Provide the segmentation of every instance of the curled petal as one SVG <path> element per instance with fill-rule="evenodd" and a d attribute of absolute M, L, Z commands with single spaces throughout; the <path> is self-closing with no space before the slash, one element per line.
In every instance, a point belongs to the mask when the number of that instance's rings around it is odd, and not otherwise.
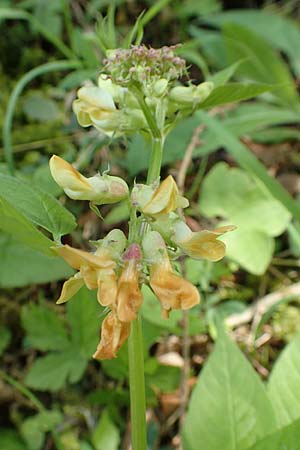
<path fill-rule="evenodd" d="M 62 290 L 59 298 L 56 302 L 57 304 L 61 304 L 66 302 L 74 296 L 80 289 L 84 284 L 84 281 L 80 273 L 77 273 L 63 284 Z"/>
<path fill-rule="evenodd" d="M 86 177 L 82 175 L 70 164 L 61 158 L 54 154 L 51 158 L 49 163 L 52 176 L 58 185 L 65 189 L 82 192 L 88 192 L 92 190 L 92 188 L 88 182 Z"/>
<path fill-rule="evenodd" d="M 188 200 L 183 197 L 179 195 L 179 192 L 175 181 L 171 175 L 162 182 L 149 201 L 142 209 L 144 213 L 150 215 L 155 216 L 163 214 L 167 214 L 173 211 L 179 207 L 183 207 L 183 208 L 188 206 Z"/>
<path fill-rule="evenodd" d="M 77 94 L 79 99 L 82 103 L 83 107 L 87 111 L 94 108 L 100 110 L 113 111 L 116 109 L 112 95 L 108 91 L 96 86 L 90 87 L 83 87 L 78 90 Z"/>
<path fill-rule="evenodd" d="M 169 261 L 166 261 L 162 264 L 156 264 L 151 267 L 150 272 L 150 285 L 159 300 L 160 300 L 164 316 L 167 317 L 170 310 L 177 309 L 187 310 L 194 306 L 200 302 L 200 296 L 198 291 L 195 286 L 188 281 L 173 272 Z"/>
<path fill-rule="evenodd" d="M 102 324 L 101 331 L 101 338 L 96 351 L 92 357 L 99 360 L 111 359 L 116 357 L 116 353 L 126 340 L 130 333 L 130 324 L 128 323 L 121 322 L 113 312 L 110 312 L 104 320 Z"/>
<path fill-rule="evenodd" d="M 124 268 L 119 279 L 118 285 L 117 306 L 117 312 L 119 319 L 125 322 L 129 322 L 136 319 L 136 315 L 142 303 L 142 295 L 140 290 L 139 285 L 138 273 L 134 261 L 129 261 L 131 262 L 126 263 Z"/>
<path fill-rule="evenodd" d="M 68 245 L 64 245 L 60 247 L 53 247 L 54 251 L 64 258 L 69 265 L 75 269 L 80 270 L 81 266 L 85 266 L 87 265 L 93 268 L 97 269 L 104 268 L 108 268 L 114 266 L 115 262 L 110 259 L 110 258 L 97 255 L 78 249 L 72 247 Z"/>
<path fill-rule="evenodd" d="M 205 230 L 198 232 L 191 232 L 189 236 L 185 239 L 181 240 L 176 240 L 176 242 L 181 249 L 187 254 L 191 257 L 197 259 L 202 258 L 207 259 L 211 261 L 217 261 L 223 258 L 225 254 L 226 247 L 224 243 L 216 238 L 227 232 L 235 229 L 235 226 L 224 226 L 211 231 Z"/>

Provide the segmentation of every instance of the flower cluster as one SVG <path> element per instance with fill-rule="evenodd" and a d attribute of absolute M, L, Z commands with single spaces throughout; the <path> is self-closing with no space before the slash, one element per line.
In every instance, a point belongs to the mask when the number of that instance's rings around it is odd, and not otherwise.
<path fill-rule="evenodd" d="M 104 61 L 104 68 L 98 79 L 98 86 L 84 86 L 78 90 L 78 97 L 73 103 L 73 109 L 80 125 L 84 127 L 93 126 L 102 133 L 111 136 L 117 136 L 137 132 L 153 134 L 153 122 L 155 122 L 162 136 L 166 135 L 172 128 L 176 122 L 177 117 L 183 118 L 189 115 L 203 103 L 215 87 L 211 81 L 204 82 L 198 85 L 189 82 L 187 86 L 182 85 L 178 81 L 183 75 L 187 75 L 185 61 L 176 54 L 176 46 L 166 47 L 159 49 L 148 48 L 143 46 L 133 46 L 129 49 L 118 49 L 108 51 L 107 57 Z"/>
<path fill-rule="evenodd" d="M 144 233 L 138 233 L 130 243 L 120 229 L 113 229 L 105 238 L 96 242 L 96 252 L 91 253 L 65 245 L 59 246 L 53 250 L 78 272 L 64 283 L 61 294 L 56 303 L 65 303 L 84 285 L 89 289 L 97 289 L 97 298 L 100 304 L 110 310 L 102 324 L 101 338 L 94 356 L 97 360 L 114 358 L 118 350 L 130 334 L 130 321 L 135 320 L 142 302 L 141 283 L 148 283 L 160 302 L 163 315 L 166 319 L 173 309 L 188 309 L 199 303 L 200 299 L 199 293 L 195 286 L 174 271 L 169 255 L 168 247 L 189 255 L 194 258 L 203 258 L 213 261 L 221 259 L 225 252 L 225 244 L 217 239 L 224 233 L 233 229 L 232 225 L 210 231 L 192 232 L 186 224 L 176 213 L 177 208 L 184 208 L 188 206 L 188 200 L 180 195 L 174 179 L 170 176 L 161 182 L 157 182 L 151 185 L 136 184 L 130 193 L 126 183 L 120 178 L 111 176 L 107 174 L 86 178 L 68 163 L 58 156 L 53 156 L 50 161 L 50 169 L 54 179 L 71 199 L 90 200 L 96 204 L 113 203 L 125 198 L 131 201 L 131 208 L 140 212 L 140 219 L 146 225 Z"/>

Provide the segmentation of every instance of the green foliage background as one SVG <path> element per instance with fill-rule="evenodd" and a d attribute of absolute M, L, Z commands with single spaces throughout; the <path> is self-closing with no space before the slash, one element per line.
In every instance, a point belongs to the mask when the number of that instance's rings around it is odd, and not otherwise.
<path fill-rule="evenodd" d="M 91 129 L 80 130 L 70 109 L 78 87 L 87 80 L 96 81 L 105 49 L 141 40 L 154 47 L 182 42 L 179 52 L 190 64 L 191 78 L 197 82 L 212 80 L 216 87 L 195 115 L 178 123 L 166 140 L 162 174 L 175 174 L 199 125 L 205 125 L 193 151 L 186 181 L 186 194 L 190 201 L 187 220 L 202 227 L 233 223 L 238 226 L 237 231 L 226 237 L 227 257 L 217 264 L 187 258 L 184 265 L 186 277 L 199 288 L 203 300 L 201 305 L 189 312 L 190 353 L 188 357 L 190 382 L 195 382 L 183 427 L 179 418 L 183 414 L 180 390 L 185 340 L 181 312 L 174 312 L 168 321 L 161 319 L 158 301 L 148 287 L 144 287 L 143 321 L 147 402 L 149 408 L 148 445 L 150 450 L 169 450 L 178 447 L 178 435 L 182 436 L 183 450 L 299 450 L 300 393 L 299 288 L 300 225 L 299 90 L 297 84 L 300 74 L 300 12 L 297 2 L 248 2 L 177 0 L 108 2 L 96 0 L 34 0 L 24 1 L 2 0 L 0 4 L 1 115 L 2 137 L 0 171 L 0 356 L 1 360 L 0 403 L 3 410 L 0 421 L 0 450 L 113 450 L 128 448 L 129 420 L 128 363 L 126 346 L 122 348 L 117 359 L 98 363 L 90 359 L 98 341 L 100 326 L 105 314 L 92 292 L 82 289 L 66 308 L 54 305 L 63 280 L 72 274 L 72 270 L 52 253 L 51 246 L 62 238 L 78 247 L 88 240 L 97 239 L 116 226 L 126 230 L 128 211 L 126 204 L 103 207 L 104 222 L 100 222 L 86 207 L 66 199 L 49 174 L 48 159 L 54 153 L 60 155 L 88 174 L 107 169 L 130 180 L 144 180 L 149 158 L 148 144 L 139 135 L 123 140 L 108 140 Z M 265 300 L 270 293 L 278 294 L 271 303 Z M 254 308 L 259 298 L 264 309 Z M 241 319 L 250 312 L 250 320 Z"/>

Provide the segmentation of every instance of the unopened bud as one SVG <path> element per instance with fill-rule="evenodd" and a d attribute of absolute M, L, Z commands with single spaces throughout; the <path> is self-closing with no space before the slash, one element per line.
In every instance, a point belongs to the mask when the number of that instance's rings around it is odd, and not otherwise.
<path fill-rule="evenodd" d="M 53 177 L 57 184 L 63 188 L 66 195 L 75 200 L 88 200 L 97 205 L 115 203 L 126 198 L 128 195 L 128 187 L 125 181 L 119 177 L 111 176 L 107 174 L 101 175 L 98 174 L 88 179 L 81 174 L 71 165 L 58 156 L 53 155 L 50 161 L 50 170 Z"/>
<path fill-rule="evenodd" d="M 165 93 L 168 86 L 168 80 L 164 78 L 161 78 L 154 83 L 153 88 L 153 95 L 156 97 L 160 97 Z"/>
<path fill-rule="evenodd" d="M 197 86 L 191 85 L 187 87 L 183 86 L 177 86 L 173 88 L 170 92 L 170 97 L 171 101 L 172 101 L 185 106 L 192 106 L 196 104 L 204 101 L 210 94 L 214 86 L 212 82 L 204 82 Z"/>

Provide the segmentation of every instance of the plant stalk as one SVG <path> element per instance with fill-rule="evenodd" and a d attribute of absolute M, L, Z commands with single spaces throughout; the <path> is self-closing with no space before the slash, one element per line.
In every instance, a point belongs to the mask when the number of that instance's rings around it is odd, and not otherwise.
<path fill-rule="evenodd" d="M 129 339 L 129 375 L 130 395 L 132 450 L 147 450 L 146 427 L 146 411 L 145 388 L 144 359 L 144 351 L 142 327 L 142 320 L 139 314 L 137 319 L 131 322 L 131 333 Z M 148 171 L 147 184 L 151 183 L 158 179 L 161 168 L 163 144 L 163 139 L 153 138 L 152 143 L 152 152 Z"/>

